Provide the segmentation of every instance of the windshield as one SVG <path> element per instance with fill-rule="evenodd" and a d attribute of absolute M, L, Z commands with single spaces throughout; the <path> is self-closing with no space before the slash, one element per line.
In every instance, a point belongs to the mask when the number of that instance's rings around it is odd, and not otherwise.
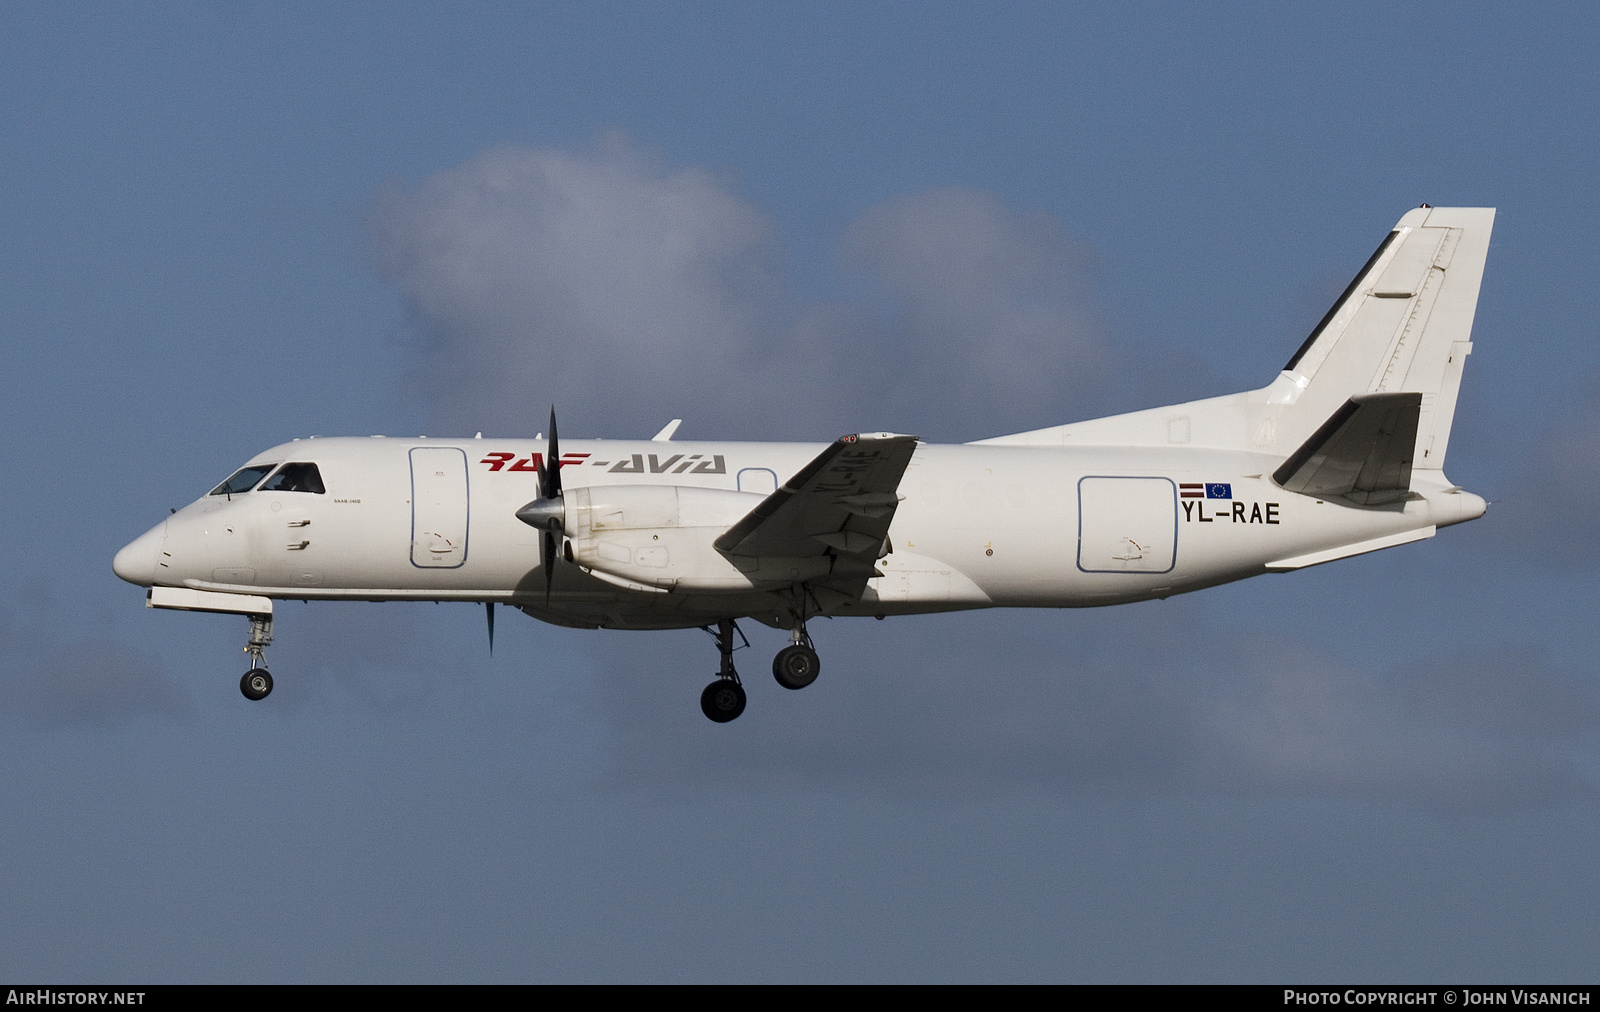
<path fill-rule="evenodd" d="M 277 465 L 270 464 L 253 465 L 242 468 L 212 490 L 209 495 L 229 495 L 247 492 Z"/>
<path fill-rule="evenodd" d="M 260 487 L 262 491 L 302 492 L 325 494 L 325 489 L 318 467 L 315 463 L 299 462 L 286 463 L 272 478 Z"/>

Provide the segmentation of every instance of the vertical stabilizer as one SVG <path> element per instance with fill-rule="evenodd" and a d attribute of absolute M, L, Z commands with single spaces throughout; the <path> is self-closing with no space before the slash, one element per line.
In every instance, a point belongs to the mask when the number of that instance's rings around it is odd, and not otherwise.
<path fill-rule="evenodd" d="M 1406 214 L 1270 387 L 1268 404 L 1283 405 L 1276 422 L 1278 447 L 1299 445 L 1350 398 L 1360 394 L 1413 392 L 1422 395 L 1413 468 L 1434 471 L 1443 466 L 1465 356 L 1471 352 L 1471 332 L 1495 211 L 1489 208 L 1423 208 Z"/>
<path fill-rule="evenodd" d="M 1491 208 L 1434 208 L 1423 206 L 1402 217 L 1271 385 L 1255 390 L 978 441 L 998 445 L 1077 445 L 1186 446 L 1247 450 L 1287 458 L 1295 454 L 1351 400 L 1368 394 L 1419 394 L 1411 468 L 1417 472 L 1438 471 L 1444 462 L 1465 356 L 1471 351 L 1471 332 L 1495 211 Z M 1386 449 L 1382 459 L 1405 460 L 1402 448 Z"/>

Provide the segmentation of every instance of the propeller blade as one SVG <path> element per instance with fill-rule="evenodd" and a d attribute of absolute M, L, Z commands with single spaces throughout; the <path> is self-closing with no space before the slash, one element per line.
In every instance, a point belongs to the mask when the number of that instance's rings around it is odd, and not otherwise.
<path fill-rule="evenodd" d="M 546 452 L 540 460 L 538 475 L 540 497 L 517 512 L 518 519 L 541 529 L 540 560 L 545 580 L 545 602 L 548 607 L 553 580 L 553 569 L 558 547 L 555 531 L 564 529 L 564 503 L 562 498 L 560 456 L 555 409 L 551 406 L 549 436 Z"/>
<path fill-rule="evenodd" d="M 494 610 L 494 602 L 485 602 L 486 609 L 489 649 L 491 656 L 493 652 L 495 623 Z"/>
<path fill-rule="evenodd" d="M 554 498 L 561 495 L 561 464 L 555 410 L 552 404 L 550 415 L 549 434 L 546 457 L 541 463 L 540 476 L 540 493 L 542 498 Z"/>

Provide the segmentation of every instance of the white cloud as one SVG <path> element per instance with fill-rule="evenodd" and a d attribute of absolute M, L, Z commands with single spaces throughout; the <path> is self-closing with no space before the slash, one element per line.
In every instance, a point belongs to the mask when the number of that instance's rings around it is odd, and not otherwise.
<path fill-rule="evenodd" d="M 1082 407 L 1149 384 L 1151 370 L 1129 370 L 1091 322 L 1083 268 L 1089 258 L 1047 213 L 1015 214 L 990 195 L 955 188 L 929 191 L 872 208 L 849 227 L 840 265 L 851 281 L 870 280 L 883 298 L 836 305 L 798 299 L 783 284 L 777 231 L 769 217 L 704 170 L 668 168 L 614 133 L 583 152 L 499 148 L 408 187 L 390 186 L 375 201 L 371 227 L 382 275 L 397 287 L 420 340 L 410 393 L 431 405 L 436 422 L 449 430 L 495 429 L 508 434 L 542 429 L 543 405 L 554 400 L 600 435 L 640 435 L 674 415 L 690 420 L 684 435 L 827 438 L 852 428 L 886 428 L 964 440 L 1083 416 Z"/>
<path fill-rule="evenodd" d="M 716 391 L 707 374 L 747 375 L 774 294 L 772 225 L 763 215 L 700 169 L 668 170 L 613 135 L 583 153 L 502 147 L 408 188 L 391 187 L 380 194 L 372 217 L 381 273 L 397 287 L 424 342 L 413 378 L 413 391 L 433 405 L 436 421 L 451 429 L 488 428 L 531 435 L 551 401 L 594 405 L 588 416 L 620 411 L 629 422 Z"/>

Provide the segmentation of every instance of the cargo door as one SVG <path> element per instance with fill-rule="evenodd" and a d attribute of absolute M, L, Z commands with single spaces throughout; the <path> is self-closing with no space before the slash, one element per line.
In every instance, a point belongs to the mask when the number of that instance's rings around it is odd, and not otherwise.
<path fill-rule="evenodd" d="M 463 450 L 453 447 L 415 447 L 410 452 L 412 479 L 412 536 L 411 561 L 416 566 L 426 568 L 458 568 L 466 562 L 469 508 L 466 455 Z"/>
<path fill-rule="evenodd" d="M 1090 476 L 1079 481 L 1079 570 L 1095 573 L 1166 573 L 1174 568 L 1177 527 L 1176 485 L 1167 478 Z"/>

